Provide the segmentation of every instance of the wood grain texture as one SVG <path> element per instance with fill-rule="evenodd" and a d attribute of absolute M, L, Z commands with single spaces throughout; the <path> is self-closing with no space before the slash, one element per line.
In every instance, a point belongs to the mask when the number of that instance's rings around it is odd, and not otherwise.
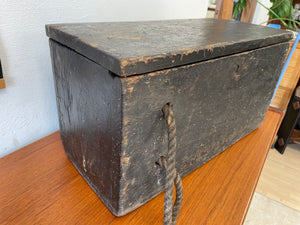
<path fill-rule="evenodd" d="M 221 16 L 222 10 L 223 0 L 216 0 L 216 6 L 214 18 L 220 18 L 221 20 Z"/>
<path fill-rule="evenodd" d="M 122 115 L 121 96 L 121 82 L 119 77 L 113 76 L 101 66 L 50 39 L 51 52 L 53 63 L 53 69 L 56 92 L 56 97 L 61 136 L 64 147 L 69 158 L 93 189 L 107 206 L 116 214 L 119 210 L 119 200 L 121 169 L 120 162 L 122 135 L 122 128 L 121 119 Z"/>
<path fill-rule="evenodd" d="M 286 110 L 289 102 L 296 86 L 300 77 L 300 43 L 298 43 L 297 47 L 294 52 L 294 53 L 285 73 L 273 99 L 271 103 L 271 106 L 282 110 Z M 292 47 L 293 43 L 292 41 L 290 44 L 290 48 Z"/>
<path fill-rule="evenodd" d="M 248 0 L 246 4 L 246 6 L 243 10 L 240 20 L 241 22 L 252 23 L 252 22 L 256 8 L 257 4 L 257 1 L 255 0 Z"/>
<path fill-rule="evenodd" d="M 222 8 L 221 17 L 222 19 L 227 20 L 231 20 L 232 18 L 232 13 L 234 2 L 233 0 L 223 0 Z"/>
<path fill-rule="evenodd" d="M 101 224 L 105 225 L 138 224 L 162 224 L 163 218 L 163 194 L 159 195 L 154 199 L 126 216 L 118 218 L 112 215 L 75 169 L 65 154 L 58 132 L 49 136 L 7 156 L 0 159 L 0 224 Z M 177 224 L 200 224 L 231 225 L 242 224 L 248 208 L 262 167 L 283 114 L 270 108 L 263 123 L 257 130 L 256 130 L 222 153 L 183 179 L 184 197 L 182 208 Z"/>
<path fill-rule="evenodd" d="M 59 116 L 60 127 L 64 148 L 69 158 L 92 188 L 115 216 L 122 216 L 132 211 L 151 199 L 162 191 L 164 184 L 165 170 L 155 163 L 163 156 L 167 157 L 167 131 L 162 113 L 162 107 L 168 102 L 173 102 L 175 114 L 177 131 L 176 168 L 182 178 L 187 175 L 255 129 L 262 123 L 283 65 L 284 58 L 288 49 L 288 43 L 282 43 L 238 54 L 189 65 L 126 78 L 115 76 L 98 64 L 54 41 L 50 40 Z"/>
<path fill-rule="evenodd" d="M 172 67 L 189 64 L 223 56 L 229 55 L 288 41 L 293 37 L 291 32 L 277 29 L 245 23 L 216 19 L 190 19 L 188 20 L 177 20 L 130 22 L 98 23 L 67 24 L 53 25 L 46 26 L 47 35 L 52 39 L 68 47 L 101 65 L 105 68 L 120 76 L 126 76 L 145 73 Z"/>
<path fill-rule="evenodd" d="M 124 209 L 129 211 L 132 206 L 137 206 L 150 199 L 162 190 L 164 179 L 164 170 L 154 164 L 162 156 L 166 156 L 167 144 L 165 134 L 165 125 L 161 119 L 162 115 L 161 108 L 167 102 L 173 102 L 177 129 L 176 168 L 182 178 L 184 177 L 258 127 L 263 120 L 280 73 L 283 65 L 285 54 L 281 54 L 281 59 L 276 53 L 285 51 L 287 46 L 283 44 L 279 44 L 235 55 L 172 69 L 152 73 L 145 76 L 135 76 L 122 79 L 123 95 L 123 135 L 122 158 L 127 160 L 122 166 L 122 174 L 120 190 L 124 193 L 120 198 Z M 270 60 L 266 63 L 265 57 Z"/>
<path fill-rule="evenodd" d="M 1 78 L 0 81 L 0 89 L 4 89 L 6 87 L 4 78 Z"/>

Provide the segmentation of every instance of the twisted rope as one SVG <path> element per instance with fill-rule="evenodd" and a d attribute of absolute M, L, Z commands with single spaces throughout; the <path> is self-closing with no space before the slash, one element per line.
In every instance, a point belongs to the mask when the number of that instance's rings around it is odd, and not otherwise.
<path fill-rule="evenodd" d="M 182 184 L 180 176 L 176 170 L 175 166 L 176 144 L 176 127 L 174 113 L 172 107 L 172 103 L 167 103 L 162 109 L 167 124 L 168 134 L 168 150 L 167 159 L 163 157 L 163 165 L 166 169 L 166 182 L 165 186 L 164 209 L 164 225 L 175 225 L 177 218 L 181 205 L 183 197 L 183 191 Z M 173 185 L 175 185 L 176 195 L 174 206 L 172 208 L 173 200 Z"/>

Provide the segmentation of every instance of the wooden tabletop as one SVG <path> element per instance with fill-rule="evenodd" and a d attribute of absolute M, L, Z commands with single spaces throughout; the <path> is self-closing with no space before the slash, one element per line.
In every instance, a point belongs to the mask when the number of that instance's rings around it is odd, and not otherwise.
<path fill-rule="evenodd" d="M 299 80 L 300 76 L 300 41 L 297 45 L 290 62 L 286 70 L 278 88 L 272 101 L 270 105 L 276 108 L 286 111 L 289 102 L 292 97 L 294 91 Z M 291 49 L 295 41 L 291 41 L 290 44 L 290 49 Z"/>
<path fill-rule="evenodd" d="M 141 207 L 129 214 L 119 218 L 113 216 L 79 174 L 68 159 L 64 152 L 59 133 L 57 132 L 0 159 L 0 224 L 100 224 L 104 225 L 131 224 L 163 224 L 163 193 Z M 197 225 L 202 224 L 231 225 L 242 224 L 244 220 L 262 168 L 266 157 L 283 115 L 281 112 L 269 108 L 264 122 L 259 128 L 195 171 L 187 176 L 183 180 L 184 199 L 178 219 L 177 225 L 182 224 Z"/>

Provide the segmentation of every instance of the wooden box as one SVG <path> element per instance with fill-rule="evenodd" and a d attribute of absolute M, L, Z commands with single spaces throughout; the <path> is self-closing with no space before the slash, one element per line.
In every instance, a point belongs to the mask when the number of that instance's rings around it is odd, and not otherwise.
<path fill-rule="evenodd" d="M 197 19 L 144 22 L 93 23 L 75 24 L 47 25 L 46 30 L 49 37 L 55 84 L 61 136 L 67 155 L 84 178 L 114 215 L 121 216 L 137 208 L 162 191 L 164 187 L 164 169 L 157 163 L 160 157 L 167 154 L 167 131 L 161 108 L 168 102 L 173 102 L 177 131 L 176 168 L 184 177 L 258 127 L 263 120 L 268 107 L 277 81 L 283 66 L 290 40 L 292 36 L 290 32 L 254 25 L 236 22 L 211 19 Z"/>

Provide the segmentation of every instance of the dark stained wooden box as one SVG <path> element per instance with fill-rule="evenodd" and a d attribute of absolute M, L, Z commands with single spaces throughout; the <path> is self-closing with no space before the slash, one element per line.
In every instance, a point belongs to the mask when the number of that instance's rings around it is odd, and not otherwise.
<path fill-rule="evenodd" d="M 287 53 L 288 43 L 292 36 L 290 32 L 238 22 L 209 19 L 197 20 L 183 20 L 140 22 L 98 23 L 47 25 L 46 30 L 49 37 L 56 91 L 61 136 L 67 155 L 81 174 L 114 215 L 121 216 L 135 209 L 162 191 L 164 186 L 164 170 L 156 163 L 160 157 L 167 154 L 167 134 L 166 125 L 163 119 L 162 106 L 168 102 L 173 102 L 177 129 L 176 168 L 183 177 L 203 164 L 258 127 L 263 120 L 267 110 Z"/>

